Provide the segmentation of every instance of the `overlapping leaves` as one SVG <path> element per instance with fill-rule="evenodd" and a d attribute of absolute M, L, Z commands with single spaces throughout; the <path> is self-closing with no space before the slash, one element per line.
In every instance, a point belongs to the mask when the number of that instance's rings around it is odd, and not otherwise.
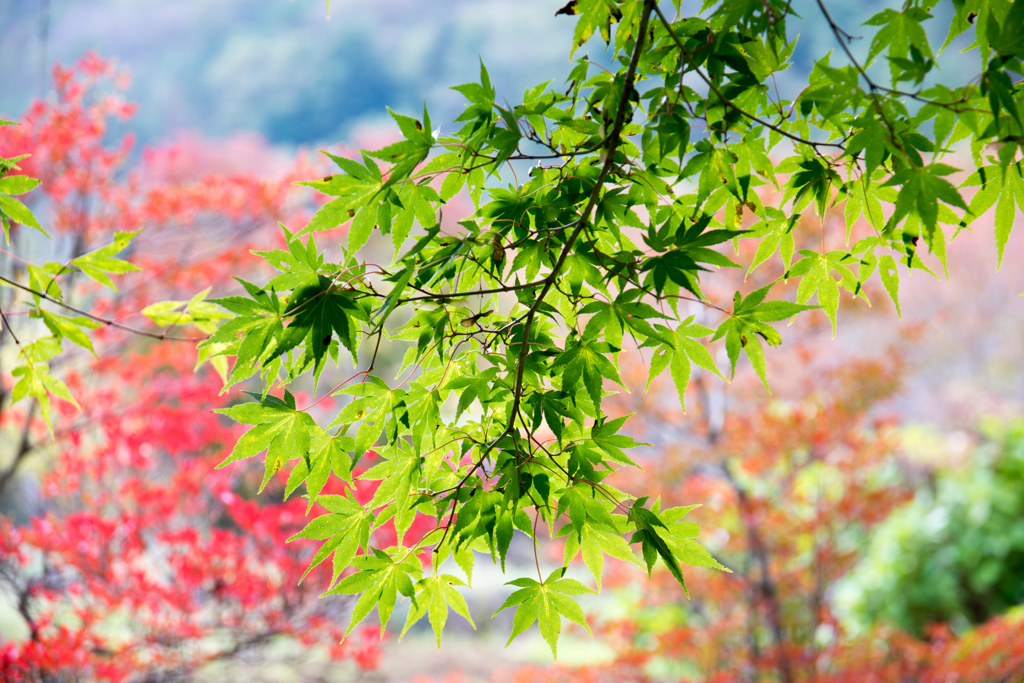
<path fill-rule="evenodd" d="M 682 519 L 691 508 L 666 509 L 613 488 L 611 474 L 636 462 L 626 416 L 607 415 L 607 393 L 621 387 L 620 354 L 631 347 L 651 352 L 648 385 L 667 369 L 682 405 L 696 371 L 725 378 L 714 358 L 723 349 L 733 376 L 743 355 L 768 387 L 768 349 L 781 343 L 780 323 L 818 308 L 836 330 L 843 295 L 867 297 L 865 288 L 877 281 L 898 306 L 901 268 L 927 269 L 925 250 L 945 264 L 948 226 L 961 230 L 994 205 L 1000 254 L 1023 196 L 1019 163 L 1021 87 L 1006 74 L 1020 68 L 1020 41 L 992 22 L 1019 14 L 1022 1 L 958 5 L 950 36 L 969 30 L 973 15 L 983 64 L 981 86 L 937 86 L 906 96 L 897 85 L 928 83 L 936 58 L 923 28 L 931 7 L 914 2 L 871 18 L 870 58 L 887 60 L 892 88 L 879 85 L 863 64 L 817 61 L 805 89 L 788 100 L 773 100 L 766 84 L 794 52 L 784 20 L 790 6 L 772 5 L 783 17 L 769 23 L 758 3 L 707 3 L 702 16 L 670 20 L 653 1 L 579 0 L 560 11 L 577 17 L 574 51 L 594 35 L 615 46 L 614 73 L 579 59 L 564 87 L 536 86 L 516 105 L 501 101 L 482 64 L 479 81 L 454 87 L 467 103 L 451 136 L 433 132 L 426 110 L 418 119 L 392 112 L 402 137 L 383 149 L 363 150 L 357 159 L 327 154 L 339 171 L 305 184 L 333 198 L 280 250 L 260 253 L 278 273 L 263 286 L 240 282 L 247 294 L 215 300 L 232 315 L 203 345 L 210 357 L 235 358 L 226 386 L 260 375 L 263 390 L 226 413 L 251 427 L 225 462 L 266 453 L 264 484 L 288 465 L 287 495 L 305 483 L 310 510 L 325 509 L 297 537 L 322 540 L 311 567 L 333 557 L 332 592 L 357 595 L 350 628 L 377 607 L 383 628 L 401 597 L 410 600 L 406 628 L 427 615 L 439 640 L 450 608 L 470 619 L 455 575 L 438 573 L 438 564 L 452 556 L 471 580 L 474 553 L 486 553 L 505 570 L 516 533 L 536 541 L 542 530 L 566 538 L 565 565 L 581 553 L 600 590 L 606 554 L 648 568 L 661 562 L 686 591 L 682 565 L 724 569 L 695 539 L 697 526 Z M 503 609 L 515 606 L 512 639 L 536 622 L 554 653 L 564 617 L 589 629 L 575 597 L 590 590 L 558 569 L 546 579 L 518 577 Z M 280 390 L 309 372 L 317 381 L 343 346 L 361 369 L 331 393 L 344 403 L 324 429 Z M 963 186 L 980 188 L 970 200 L 949 180 L 957 170 L 941 161 L 953 145 L 968 138 L 979 169 Z M 338 263 L 329 263 L 315 240 L 297 237 L 341 225 L 349 231 Z M 758 284 L 730 288 L 731 302 L 719 296 L 748 239 L 756 246 L 743 268 Z M 474 209 L 452 228 L 443 212 L 465 186 Z M 379 353 L 401 359 L 400 376 L 391 382 L 378 374 Z M 379 250 L 378 234 L 387 236 L 393 259 L 368 265 L 362 253 Z M 333 475 L 370 495 L 322 493 Z M 829 213 L 844 202 L 845 230 L 832 231 Z M 378 548 L 378 528 L 393 523 L 397 540 Z M 799 233 L 817 220 L 821 249 Z M 431 527 L 413 538 L 414 520 L 430 518 Z"/>

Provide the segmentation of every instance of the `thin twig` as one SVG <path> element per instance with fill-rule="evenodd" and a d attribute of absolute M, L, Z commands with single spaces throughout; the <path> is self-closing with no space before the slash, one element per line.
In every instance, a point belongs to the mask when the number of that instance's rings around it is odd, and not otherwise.
<path fill-rule="evenodd" d="M 6 316 L 0 308 L 0 322 L 2 322 L 3 327 L 9 331 L 16 344 L 21 348 L 21 343 L 10 324 Z"/>
<path fill-rule="evenodd" d="M 204 337 L 190 338 L 177 337 L 164 334 L 156 334 L 121 324 L 113 320 L 100 317 L 59 300 L 44 293 L 0 275 L 0 281 L 34 295 L 107 326 L 116 328 L 137 335 L 160 340 L 195 342 L 204 341 Z"/>
<path fill-rule="evenodd" d="M 698 75 L 708 86 L 721 101 L 725 105 L 751 121 L 759 124 L 791 140 L 815 147 L 832 147 L 840 149 L 844 149 L 843 145 L 835 143 L 817 142 L 792 134 L 766 120 L 760 118 L 744 110 L 727 98 L 711 79 L 704 74 L 693 60 L 691 54 L 684 46 L 672 28 L 671 24 L 655 3 L 654 10 L 658 15 L 670 36 L 677 45 L 684 56 Z"/>

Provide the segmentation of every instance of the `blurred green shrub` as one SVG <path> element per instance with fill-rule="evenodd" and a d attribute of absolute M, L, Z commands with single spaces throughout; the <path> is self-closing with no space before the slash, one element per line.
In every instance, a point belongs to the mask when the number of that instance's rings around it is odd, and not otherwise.
<path fill-rule="evenodd" d="M 862 562 L 837 586 L 834 606 L 853 630 L 861 630 L 885 621 L 921 636 L 929 623 L 948 622 L 956 629 L 965 629 L 1024 602 L 1024 421 L 1001 423 L 993 421 L 982 425 L 983 442 L 976 447 L 967 465 L 937 471 L 933 484 L 922 488 L 913 501 L 898 510 L 874 531 Z"/>

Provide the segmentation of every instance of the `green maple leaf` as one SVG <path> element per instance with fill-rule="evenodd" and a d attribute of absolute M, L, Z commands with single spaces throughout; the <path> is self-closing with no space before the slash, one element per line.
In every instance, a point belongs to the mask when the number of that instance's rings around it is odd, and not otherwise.
<path fill-rule="evenodd" d="M 389 112 L 398 125 L 400 130 L 406 139 L 389 145 L 380 150 L 368 153 L 372 156 L 394 164 L 386 181 L 381 185 L 385 189 L 406 179 L 419 164 L 426 159 L 434 141 L 430 130 L 431 122 L 424 106 L 422 123 L 410 117 L 398 114 L 389 108 Z"/>
<path fill-rule="evenodd" d="M 418 584 L 420 589 L 415 595 L 409 610 L 405 624 L 399 638 L 400 640 L 414 623 L 420 620 L 424 615 L 428 615 L 431 626 L 434 631 L 439 650 L 440 648 L 442 632 L 447 620 L 449 607 L 465 618 L 474 629 L 476 628 L 464 598 L 453 586 L 463 586 L 467 584 L 457 577 L 449 574 L 443 574 L 422 579 Z"/>
<path fill-rule="evenodd" d="M 332 336 L 336 333 L 340 341 L 351 353 L 355 362 L 359 342 L 358 325 L 353 319 L 366 319 L 366 313 L 355 304 L 349 295 L 337 288 L 329 278 L 321 275 L 315 284 L 308 284 L 295 291 L 289 299 L 289 305 L 284 315 L 293 317 L 281 337 L 281 343 L 275 353 L 280 354 L 304 342 L 306 354 L 319 366 L 330 344 Z"/>
<path fill-rule="evenodd" d="M 592 632 L 579 605 L 569 597 L 594 592 L 576 580 L 562 578 L 565 570 L 560 567 L 550 574 L 543 583 L 527 578 L 519 578 L 505 584 L 520 587 L 508 597 L 494 615 L 510 607 L 516 606 L 512 632 L 505 647 L 537 621 L 542 635 L 552 651 L 553 657 L 557 658 L 557 643 L 561 630 L 561 615 L 583 627 L 592 635 Z"/>
<path fill-rule="evenodd" d="M 599 31 L 604 42 L 608 44 L 611 39 L 611 26 L 616 20 L 613 12 L 621 12 L 612 5 L 602 0 L 579 0 L 573 5 L 572 13 L 579 15 L 574 33 L 570 60 L 577 49 L 585 44 L 593 34 L 595 30 Z"/>
<path fill-rule="evenodd" d="M 955 38 L 972 27 L 976 29 L 976 35 L 977 43 L 984 58 L 989 49 L 989 43 L 996 35 L 987 35 L 986 27 L 990 25 L 992 14 L 992 9 L 999 4 L 996 0 L 967 0 L 966 2 L 955 4 L 956 14 L 951 24 L 945 41 L 940 52 L 945 50 L 951 42 Z"/>
<path fill-rule="evenodd" d="M 595 579 L 598 592 L 602 591 L 602 580 L 605 554 L 622 561 L 627 561 L 642 567 L 640 560 L 631 549 L 629 544 L 622 535 L 587 524 L 583 529 L 579 542 L 584 562 Z M 570 540 L 575 541 L 577 536 L 572 536 Z M 569 542 L 567 540 L 567 554 Z M 571 556 L 576 556 L 574 551 Z"/>
<path fill-rule="evenodd" d="M 912 47 L 916 48 L 924 57 L 931 57 L 932 54 L 925 31 L 920 22 L 930 17 L 926 9 L 911 7 L 902 12 L 888 8 L 875 15 L 865 22 L 866 25 L 882 26 L 872 41 L 868 57 L 869 62 L 887 48 L 890 58 L 905 58 Z M 898 71 L 894 64 L 892 70 L 894 79 Z"/>
<path fill-rule="evenodd" d="M 116 291 L 116 287 L 108 274 L 122 274 L 141 270 L 138 267 L 124 260 L 115 258 L 115 255 L 126 249 L 134 238 L 143 231 L 139 230 L 128 232 L 116 232 L 114 236 L 114 242 L 72 260 L 71 264 L 77 267 L 86 275 L 92 279 Z"/>
<path fill-rule="evenodd" d="M 831 190 L 833 183 L 841 185 L 841 179 L 828 163 L 817 158 L 804 159 L 799 162 L 799 170 L 792 175 L 790 181 L 790 187 L 795 193 L 793 206 L 796 212 L 800 209 L 802 200 L 806 197 L 811 199 L 815 202 L 817 213 L 822 216 L 831 197 Z"/>
<path fill-rule="evenodd" d="M 380 621 L 382 637 L 397 600 L 398 593 L 410 598 L 415 596 L 413 577 L 417 577 L 421 572 L 418 560 L 413 557 L 396 563 L 388 554 L 375 548 L 371 548 L 372 554 L 364 554 L 353 559 L 352 564 L 362 570 L 341 580 L 335 587 L 328 591 L 323 595 L 344 594 L 361 594 L 353 609 L 346 635 L 367 616 L 373 608 L 377 608 Z M 397 546 L 393 551 L 407 553 L 406 549 Z"/>
<path fill-rule="evenodd" d="M 324 265 L 323 255 L 318 252 L 315 242 L 309 238 L 304 245 L 296 234 L 291 233 L 284 225 L 278 223 L 285 237 L 287 250 L 253 251 L 257 255 L 263 257 L 272 267 L 281 272 L 270 280 L 264 287 L 278 291 L 299 289 L 303 287 L 317 284 Z"/>
<path fill-rule="evenodd" d="M 1014 224 L 1018 215 L 1014 202 L 1024 212 L 1024 181 L 1019 170 L 1015 165 L 1007 168 L 1003 179 L 1002 190 L 999 194 L 999 199 L 996 205 L 995 218 L 995 233 L 997 252 L 997 269 L 1001 267 L 1005 248 Z"/>
<path fill-rule="evenodd" d="M 157 325 L 163 327 L 190 323 L 193 319 L 191 315 L 180 309 L 187 303 L 183 301 L 168 300 L 152 304 L 144 308 L 140 313 L 152 321 Z"/>
<path fill-rule="evenodd" d="M 579 315 L 593 314 L 588 321 L 583 334 L 585 339 L 597 341 L 598 335 L 603 333 L 605 339 L 613 348 L 622 348 L 623 325 L 622 318 L 618 315 L 614 305 L 599 301 L 589 303 L 579 311 Z"/>
<path fill-rule="evenodd" d="M 27 397 L 35 398 L 39 405 L 41 414 L 52 433 L 52 425 L 50 415 L 50 395 L 54 396 L 66 401 L 80 409 L 64 382 L 50 374 L 48 362 L 62 350 L 59 340 L 51 337 L 40 340 L 24 346 L 22 356 L 27 363 L 13 368 L 12 373 L 16 380 L 11 392 L 11 404 L 15 403 Z"/>
<path fill-rule="evenodd" d="M 40 225 L 34 214 L 19 200 L 11 195 L 21 195 L 33 189 L 39 185 L 39 180 L 26 176 L 2 176 L 0 180 L 0 223 L 2 223 L 6 241 L 10 242 L 9 232 L 12 221 L 34 228 L 49 237 Z M 6 172 L 9 168 L 18 169 L 14 164 L 15 159 L 2 159 L 5 163 L 0 168 L 0 172 Z"/>
<path fill-rule="evenodd" d="M 686 289 L 702 300 L 704 297 L 699 285 L 698 278 L 699 271 L 708 271 L 698 264 L 692 255 L 682 250 L 673 250 L 665 254 L 646 260 L 642 267 L 644 271 L 651 271 L 651 278 L 655 291 L 659 293 L 664 292 L 666 283 L 672 282 Z"/>
<path fill-rule="evenodd" d="M 587 339 L 596 339 L 599 332 L 603 331 L 606 341 L 616 349 L 622 348 L 623 331 L 628 331 L 641 340 L 651 337 L 660 338 L 661 334 L 646 320 L 653 318 L 663 318 L 668 317 L 646 303 L 631 301 L 626 296 L 620 296 L 616 301 L 609 303 L 598 301 L 592 302 L 583 307 L 577 314 L 581 315 L 593 313 L 584 330 L 583 337 Z M 636 292 L 630 292 L 628 296 L 635 296 Z"/>
<path fill-rule="evenodd" d="M 873 116 L 866 114 L 855 122 L 859 132 L 852 136 L 848 144 L 848 154 L 858 154 L 863 150 L 865 163 L 865 182 L 872 177 L 874 172 L 892 150 L 890 141 L 891 135 L 887 128 Z"/>
<path fill-rule="evenodd" d="M 987 21 L 988 27 L 987 31 L 990 44 L 995 51 L 1003 55 L 1013 55 L 1024 60 L 1024 38 L 1019 29 L 1024 23 L 1024 0 L 1015 0 L 1006 15 L 1001 22 L 996 22 L 990 13 Z"/>
<path fill-rule="evenodd" d="M 819 304 L 829 318 L 834 336 L 836 332 L 837 322 L 837 314 L 840 298 L 840 284 L 851 291 L 859 291 L 856 278 L 846 264 L 857 262 L 848 252 L 840 250 L 831 251 L 825 254 L 819 254 L 805 249 L 799 252 L 804 257 L 793 266 L 787 276 L 801 278 L 796 298 L 799 304 L 806 303 L 816 292 Z M 839 271 L 841 281 L 837 282 L 832 276 L 832 271 Z"/>
<path fill-rule="evenodd" d="M 707 550 L 693 539 L 697 536 L 699 529 L 698 523 L 682 521 L 687 514 L 700 506 L 695 504 L 687 506 L 666 509 L 659 513 L 659 519 L 665 526 L 658 531 L 660 536 L 672 551 L 674 556 L 679 562 L 693 566 L 712 568 L 730 573 L 729 569 L 720 564 Z"/>
<path fill-rule="evenodd" d="M 733 376 L 741 350 L 745 352 L 753 367 L 767 390 L 766 367 L 763 350 L 758 337 L 762 338 L 772 346 L 776 346 L 781 343 L 781 336 L 769 323 L 783 320 L 803 311 L 819 307 L 781 301 L 763 301 L 774 283 L 750 293 L 745 299 L 738 291 L 735 295 L 733 313 L 716 331 L 712 341 L 725 337 L 727 351 Z"/>
<path fill-rule="evenodd" d="M 250 458 L 266 450 L 265 473 L 259 491 L 263 490 L 273 475 L 282 468 L 287 461 L 307 457 L 310 446 L 310 435 L 316 424 L 311 416 L 295 409 L 294 398 L 286 391 L 284 400 L 269 395 L 261 403 L 248 403 L 213 411 L 226 415 L 240 423 L 256 425 L 241 437 L 227 458 L 217 465 L 218 469 L 238 460 Z"/>
<path fill-rule="evenodd" d="M 31 264 L 27 266 L 29 277 L 29 287 L 34 290 L 59 301 L 63 300 L 63 293 L 56 278 L 67 271 L 67 268 L 58 263 L 52 262 L 46 262 L 42 267 Z M 42 298 L 38 294 L 32 293 L 37 308 Z"/>
<path fill-rule="evenodd" d="M 360 426 L 356 433 L 353 450 L 356 460 L 379 439 L 387 420 L 392 420 L 388 435 L 395 440 L 410 427 L 410 420 L 406 400 L 407 392 L 401 388 L 393 390 L 382 380 L 376 377 L 370 376 L 369 381 L 339 390 L 337 394 L 353 396 L 354 400 L 345 406 L 328 428 L 343 425 L 349 425 L 361 420 Z"/>
<path fill-rule="evenodd" d="M 692 371 L 692 362 L 724 379 L 707 347 L 700 343 L 697 339 L 711 335 L 714 331 L 706 326 L 693 322 L 695 316 L 690 316 L 673 331 L 659 325 L 662 336 L 671 340 L 672 344 L 660 344 L 651 361 L 648 375 L 647 390 L 656 377 L 669 367 L 682 407 L 685 411 L 685 394 Z"/>
<path fill-rule="evenodd" d="M 249 377 L 261 367 L 272 367 L 269 362 L 282 354 L 277 352 L 284 333 L 282 303 L 272 288 L 269 292 L 239 278 L 235 278 L 246 290 L 252 298 L 233 296 L 211 301 L 236 315 L 219 327 L 216 332 L 198 345 L 199 349 L 211 349 L 210 353 L 219 356 L 236 355 L 236 362 L 224 385 L 222 393 L 231 386 Z"/>
<path fill-rule="evenodd" d="M 895 306 L 898 316 L 901 317 L 901 313 L 898 294 L 899 284 L 899 275 L 895 259 L 890 254 L 886 254 L 879 257 L 878 266 L 879 277 Z"/>
<path fill-rule="evenodd" d="M 9 195 L 20 195 L 29 192 L 40 184 L 40 180 L 27 176 L 13 176 L 7 175 L 0 178 L 0 192 Z"/>
<path fill-rule="evenodd" d="M 82 328 L 89 329 L 96 329 L 102 325 L 93 319 L 82 316 L 70 317 L 63 316 L 46 311 L 40 309 L 39 313 L 46 325 L 55 337 L 66 339 L 86 349 L 96 356 L 90 337 Z"/>
<path fill-rule="evenodd" d="M 681 586 L 689 598 L 689 594 L 677 559 L 662 536 L 668 534 L 668 528 L 653 511 L 643 507 L 648 497 L 642 497 L 634 502 L 631 508 L 631 516 L 637 528 L 631 538 L 629 543 L 641 543 L 642 555 L 648 571 L 649 576 L 658 557 L 660 557 L 673 576 Z"/>
<path fill-rule="evenodd" d="M 504 502 L 503 496 L 495 491 L 485 491 L 475 490 L 466 502 L 462 505 L 456 518 L 452 536 L 454 549 L 458 550 L 468 545 L 478 538 L 483 537 L 488 540 L 492 540 L 496 531 Z"/>
<path fill-rule="evenodd" d="M 365 510 L 353 499 L 337 495 L 319 495 L 316 501 L 330 512 L 316 517 L 299 533 L 288 539 L 289 542 L 299 539 L 325 540 L 300 578 L 300 582 L 307 576 L 309 572 L 329 557 L 334 555 L 332 584 L 351 564 L 360 549 L 366 547 L 374 518 L 372 513 Z"/>
<path fill-rule="evenodd" d="M 575 342 L 571 347 L 557 357 L 553 363 L 551 368 L 565 366 L 561 387 L 562 391 L 571 395 L 575 393 L 582 382 L 592 401 L 596 411 L 600 409 L 603 379 L 607 378 L 621 385 L 622 383 L 615 368 L 605 355 L 611 352 L 611 347 L 606 343 L 596 342 L 590 343 L 581 340 Z"/>
<path fill-rule="evenodd" d="M 209 334 L 215 334 L 218 329 L 216 322 L 220 320 L 232 318 L 231 314 L 219 310 L 216 304 L 205 299 L 211 288 L 207 288 L 193 296 L 190 301 L 165 301 L 152 304 L 144 308 L 141 313 L 160 326 L 168 326 L 184 324 L 193 324 L 202 331 Z"/>
<path fill-rule="evenodd" d="M 594 444 L 605 453 L 616 460 L 636 467 L 637 466 L 622 450 L 642 445 L 651 445 L 636 442 L 632 437 L 617 433 L 632 414 L 611 420 L 604 421 L 594 426 L 591 430 L 591 439 Z"/>
<path fill-rule="evenodd" d="M 582 411 L 572 405 L 569 395 L 560 391 L 538 391 L 531 396 L 527 404 L 534 407 L 534 428 L 539 427 L 542 418 L 560 443 L 565 429 L 565 419 L 567 418 L 582 425 L 584 417 Z M 460 405 L 463 398 L 460 397 Z"/>
<path fill-rule="evenodd" d="M 284 497 L 286 500 L 299 485 L 305 481 L 308 501 L 307 515 L 312 508 L 332 472 L 338 477 L 352 485 L 351 462 L 348 452 L 354 445 L 354 441 L 351 437 L 341 436 L 332 436 L 317 427 L 312 430 L 311 442 L 307 458 L 300 460 L 291 473 L 285 487 Z"/>
<path fill-rule="evenodd" d="M 936 163 L 922 168 L 906 168 L 895 173 L 885 185 L 890 186 L 902 185 L 896 200 L 893 213 L 886 225 L 886 231 L 892 231 L 907 216 L 911 214 L 918 216 L 925 227 L 925 237 L 933 251 L 935 250 L 935 234 L 938 229 L 939 208 L 938 199 L 950 205 L 969 211 L 968 207 L 952 183 L 942 177 L 958 170 L 945 164 Z"/>
<path fill-rule="evenodd" d="M 364 164 L 320 150 L 335 162 L 344 173 L 327 176 L 321 180 L 300 182 L 299 185 L 305 185 L 325 194 L 337 197 L 320 208 L 299 235 L 332 229 L 352 219 L 374 197 L 382 190 L 383 182 L 380 170 L 372 160 L 364 154 Z M 363 245 L 354 243 L 350 233 L 350 251 L 354 251 Z"/>

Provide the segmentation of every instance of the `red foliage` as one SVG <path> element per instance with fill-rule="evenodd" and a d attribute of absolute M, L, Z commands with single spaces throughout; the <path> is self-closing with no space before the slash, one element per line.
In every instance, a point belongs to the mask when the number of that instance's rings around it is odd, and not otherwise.
<path fill-rule="evenodd" d="M 84 411 L 62 403 L 54 441 L 34 422 L 26 437 L 57 456 L 40 485 L 41 510 L 21 526 L 0 518 L 0 587 L 11 596 L 27 626 L 28 638 L 0 644 L 0 678 L 7 680 L 95 679 L 142 680 L 157 674 L 187 676 L 208 661 L 238 656 L 275 639 L 290 638 L 305 646 L 325 647 L 335 659 L 352 659 L 361 668 L 376 668 L 380 654 L 379 636 L 369 628 L 343 641 L 348 598 L 319 599 L 331 571 L 322 565 L 298 583 L 317 547 L 312 541 L 285 542 L 307 523 L 305 500 L 280 501 L 284 478 L 257 496 L 260 475 L 243 467 L 215 470 L 240 435 L 238 427 L 210 411 L 228 404 L 213 371 L 194 373 L 195 351 L 188 345 L 140 341 L 113 330 L 100 330 L 97 359 L 78 358 L 66 378 Z M 127 82 L 106 62 L 91 54 L 70 69 L 55 68 L 56 100 L 36 103 L 0 142 L 0 154 L 32 153 L 22 169 L 43 180 L 35 208 L 82 252 L 109 241 L 112 230 L 148 230 L 133 246 L 132 260 L 145 271 L 118 280 L 120 293 L 112 297 L 81 279 L 75 282 L 75 298 L 98 315 L 124 318 L 157 299 L 187 298 L 210 283 L 230 282 L 230 274 L 246 275 L 259 266 L 249 247 L 280 241 L 277 221 L 300 222 L 314 203 L 291 182 L 316 173 L 301 157 L 273 181 L 248 173 L 198 174 L 175 149 L 146 151 L 139 169 L 125 175 L 123 165 L 131 150 L 130 137 L 108 147 L 110 116 L 129 117 L 133 109 L 116 94 Z M 28 414 L 3 406 L 0 427 L 19 432 Z"/>
<path fill-rule="evenodd" d="M 112 64 L 91 53 L 69 70 L 55 65 L 53 74 L 56 88 L 56 101 L 35 101 L 21 119 L 21 124 L 7 131 L 0 145 L 0 154 L 8 156 L 30 152 L 32 156 L 19 164 L 26 174 L 40 179 L 52 213 L 48 223 L 59 233 L 73 233 L 86 239 L 97 233 L 96 216 L 87 200 L 104 201 L 117 173 L 132 148 L 132 136 L 124 136 L 120 144 L 111 148 L 103 143 L 109 129 L 109 117 L 116 116 L 124 120 L 133 114 L 134 106 L 123 101 L 117 92 L 128 86 L 127 75 L 116 73 Z M 101 91 L 105 87 L 112 91 L 106 94 Z"/>

